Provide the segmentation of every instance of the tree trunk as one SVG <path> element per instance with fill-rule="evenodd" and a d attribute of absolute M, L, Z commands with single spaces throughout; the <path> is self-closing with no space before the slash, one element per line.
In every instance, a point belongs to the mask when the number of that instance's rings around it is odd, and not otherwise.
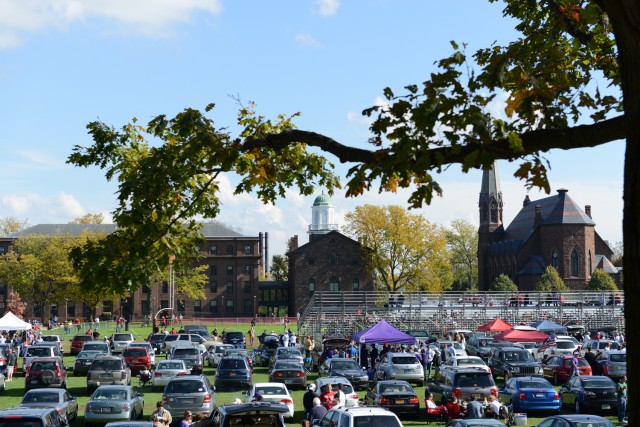
<path fill-rule="evenodd" d="M 624 175 L 624 216 L 623 220 L 625 312 L 626 340 L 628 344 L 627 373 L 630 386 L 628 390 L 629 401 L 627 412 L 630 426 L 640 425 L 640 414 L 637 406 L 640 387 L 640 361 L 635 357 L 640 347 L 640 327 L 639 310 L 640 294 L 635 289 L 640 281 L 640 102 L 640 2 L 632 0 L 601 0 L 601 6 L 608 16 L 614 29 L 619 55 L 621 82 L 626 120 L 626 145 Z"/>

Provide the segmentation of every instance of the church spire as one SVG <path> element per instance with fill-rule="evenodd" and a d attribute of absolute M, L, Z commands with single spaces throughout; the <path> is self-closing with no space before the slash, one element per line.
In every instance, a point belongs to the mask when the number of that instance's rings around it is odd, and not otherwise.
<path fill-rule="evenodd" d="M 503 202 L 498 173 L 497 163 L 495 161 L 489 170 L 483 170 L 482 185 L 479 199 L 480 219 L 480 224 L 491 224 L 490 228 L 494 229 L 502 223 Z"/>

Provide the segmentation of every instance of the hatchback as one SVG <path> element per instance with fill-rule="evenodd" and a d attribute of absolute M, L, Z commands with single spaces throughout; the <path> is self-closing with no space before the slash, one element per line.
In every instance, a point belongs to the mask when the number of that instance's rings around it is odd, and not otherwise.
<path fill-rule="evenodd" d="M 107 384 L 126 385 L 131 385 L 131 371 L 124 359 L 118 356 L 97 356 L 94 360 L 87 374 L 87 391 L 90 393 L 99 386 Z"/>
<path fill-rule="evenodd" d="M 122 351 L 122 355 L 131 371 L 136 373 L 142 370 L 149 370 L 151 367 L 151 358 L 147 348 L 139 347 L 135 347 L 131 346 L 126 348 Z"/>
<path fill-rule="evenodd" d="M 209 415 L 215 407 L 215 395 L 214 390 L 209 381 L 205 375 L 188 375 L 174 378 L 165 387 L 162 399 L 164 403 L 164 408 L 169 411 L 173 419 L 177 420 L 181 419 L 185 411 L 190 411 L 193 413 L 202 413 L 205 415 Z"/>
<path fill-rule="evenodd" d="M 67 384 L 67 370 L 60 358 L 33 358 L 31 364 L 27 369 L 25 375 L 25 390 L 40 388 L 59 387 L 66 390 Z"/>

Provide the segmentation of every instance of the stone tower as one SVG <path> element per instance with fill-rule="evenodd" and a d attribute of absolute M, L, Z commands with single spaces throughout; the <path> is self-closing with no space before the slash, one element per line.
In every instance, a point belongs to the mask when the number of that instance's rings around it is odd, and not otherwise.
<path fill-rule="evenodd" d="M 491 283 L 489 283 L 489 274 L 486 259 L 486 253 L 487 245 L 501 239 L 504 233 L 503 218 L 503 200 L 498 173 L 497 163 L 495 161 L 491 168 L 483 171 L 482 183 L 479 198 L 479 212 L 480 216 L 478 242 L 478 286 L 480 291 L 486 291 Z"/>

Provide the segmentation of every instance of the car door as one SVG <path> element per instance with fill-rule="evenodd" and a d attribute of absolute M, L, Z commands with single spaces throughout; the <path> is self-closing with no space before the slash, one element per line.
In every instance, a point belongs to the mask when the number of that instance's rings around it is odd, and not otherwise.
<path fill-rule="evenodd" d="M 560 388 L 561 403 L 570 407 L 574 406 L 576 397 L 575 393 L 576 387 L 578 387 L 580 383 L 579 377 L 573 377 Z"/>
<path fill-rule="evenodd" d="M 499 399 L 502 404 L 510 404 L 512 400 L 512 396 L 514 392 L 514 388 L 516 384 L 515 379 L 511 379 L 506 381 L 505 385 L 499 390 Z"/>
<path fill-rule="evenodd" d="M 78 405 L 77 398 L 69 393 L 68 391 L 64 391 L 63 399 L 66 405 L 67 421 L 75 417 L 71 414 L 77 415 L 78 411 Z"/>
<path fill-rule="evenodd" d="M 553 377 L 554 369 L 554 367 L 557 362 L 558 358 L 556 357 L 552 357 L 548 359 L 547 359 L 545 363 L 542 363 L 543 373 L 544 377 L 549 379 Z"/>

